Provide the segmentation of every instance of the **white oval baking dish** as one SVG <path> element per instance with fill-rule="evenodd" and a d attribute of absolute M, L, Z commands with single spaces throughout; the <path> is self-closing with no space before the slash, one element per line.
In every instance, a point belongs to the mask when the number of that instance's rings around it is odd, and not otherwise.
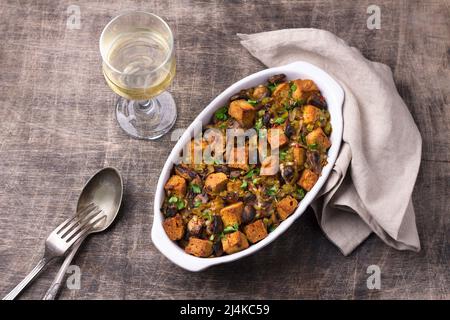
<path fill-rule="evenodd" d="M 321 69 L 309 63 L 299 61 L 286 65 L 267 69 L 248 76 L 230 86 L 213 100 L 197 117 L 194 121 L 201 121 L 203 125 L 208 124 L 217 109 L 228 103 L 229 97 L 239 91 L 266 82 L 269 77 L 276 74 L 284 73 L 289 80 L 301 78 L 313 80 L 321 91 L 327 102 L 333 130 L 330 138 L 332 145 L 328 152 L 328 164 L 323 168 L 322 173 L 317 182 L 300 203 L 295 212 L 264 239 L 244 250 L 234 254 L 211 258 L 199 258 L 188 254 L 173 241 L 169 239 L 163 228 L 163 216 L 160 209 L 165 196 L 164 186 L 170 175 L 175 160 L 182 150 L 184 145 L 193 137 L 194 124 L 190 125 L 176 144 L 165 163 L 158 181 L 154 202 L 154 216 L 151 234 L 152 240 L 159 251 L 175 264 L 189 271 L 199 271 L 214 265 L 233 261 L 249 255 L 261 249 L 273 241 L 288 229 L 293 222 L 300 217 L 307 207 L 314 199 L 327 179 L 336 160 L 341 144 L 343 128 L 342 108 L 344 97 L 344 91 L 334 79 Z"/>

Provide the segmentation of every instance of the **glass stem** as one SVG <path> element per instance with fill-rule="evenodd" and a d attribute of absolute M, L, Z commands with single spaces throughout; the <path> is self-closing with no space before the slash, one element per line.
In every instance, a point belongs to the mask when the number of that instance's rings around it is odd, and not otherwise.
<path fill-rule="evenodd" d="M 140 112 L 144 113 L 148 116 L 152 116 L 159 111 L 158 104 L 154 99 L 148 99 L 150 100 L 136 101 L 136 103 L 137 111 Z"/>

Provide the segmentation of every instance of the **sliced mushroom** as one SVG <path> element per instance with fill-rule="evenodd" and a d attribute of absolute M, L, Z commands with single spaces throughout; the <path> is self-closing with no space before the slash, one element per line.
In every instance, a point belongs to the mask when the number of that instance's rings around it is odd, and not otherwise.
<path fill-rule="evenodd" d="M 184 164 L 180 164 L 175 166 L 175 173 L 180 176 L 189 181 L 190 181 L 194 179 L 199 176 L 198 173 L 197 173 L 185 165 Z"/>
<path fill-rule="evenodd" d="M 198 236 L 200 235 L 204 225 L 204 220 L 194 215 L 188 223 L 187 226 L 188 231 L 190 235 L 194 236 Z"/>
<path fill-rule="evenodd" d="M 295 132 L 295 128 L 292 126 L 290 121 L 288 119 L 286 125 L 284 132 L 285 134 L 288 138 L 292 138 L 291 137 Z"/>
<path fill-rule="evenodd" d="M 321 170 L 321 160 L 320 153 L 317 151 L 310 151 L 308 150 L 306 154 L 306 161 L 310 169 L 316 173 L 316 174 L 320 174 Z"/>
<path fill-rule="evenodd" d="M 280 164 L 280 170 L 282 178 L 284 179 L 286 183 L 290 184 L 296 181 L 297 173 L 296 167 L 294 162 L 287 162 L 289 163 L 284 163 Z"/>
<path fill-rule="evenodd" d="M 215 234 L 219 234 L 222 232 L 223 232 L 224 227 L 222 219 L 219 215 L 214 215 L 213 218 L 211 225 L 212 227 L 212 233 Z"/>
<path fill-rule="evenodd" d="M 308 99 L 308 104 L 310 104 L 319 108 L 323 109 L 327 109 L 327 103 L 324 97 L 319 93 L 313 93 Z"/>
<path fill-rule="evenodd" d="M 216 257 L 223 255 L 223 249 L 221 241 L 218 241 L 213 244 L 213 249 L 215 256 L 218 256 Z"/>
<path fill-rule="evenodd" d="M 264 114 L 262 121 L 263 125 L 267 128 L 271 127 L 270 126 L 271 115 L 269 111 L 266 111 Z"/>
<path fill-rule="evenodd" d="M 242 223 L 247 224 L 253 221 L 254 218 L 256 214 L 256 212 L 253 206 L 248 204 L 244 207 L 244 209 L 242 213 Z"/>
<path fill-rule="evenodd" d="M 207 193 L 203 193 L 196 195 L 194 198 L 194 203 L 199 201 L 200 202 L 203 204 L 207 203 L 209 199 Z"/>
<path fill-rule="evenodd" d="M 250 98 L 251 96 L 252 90 L 250 89 L 244 89 L 231 96 L 229 100 L 231 101 L 229 102 L 236 100 L 242 99 L 246 100 Z"/>
<path fill-rule="evenodd" d="M 236 192 L 228 192 L 224 199 L 228 204 L 232 204 L 238 202 L 239 200 L 239 194 Z"/>
<path fill-rule="evenodd" d="M 271 76 L 268 80 L 269 83 L 272 84 L 283 82 L 285 81 L 286 77 L 286 75 L 284 74 L 276 74 L 278 75 Z"/>

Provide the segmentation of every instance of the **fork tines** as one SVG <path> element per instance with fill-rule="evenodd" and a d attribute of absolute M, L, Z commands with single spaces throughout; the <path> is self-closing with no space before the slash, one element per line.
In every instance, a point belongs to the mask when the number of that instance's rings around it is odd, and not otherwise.
<path fill-rule="evenodd" d="M 91 223 L 90 223 L 92 219 L 96 218 L 102 211 L 97 205 L 91 203 L 83 209 L 81 209 L 79 213 L 73 217 L 68 219 L 59 226 L 56 232 L 60 237 L 68 242 L 72 240 L 79 232 L 80 230 L 93 227 L 103 218 L 106 216 L 104 215 L 96 219 Z"/>

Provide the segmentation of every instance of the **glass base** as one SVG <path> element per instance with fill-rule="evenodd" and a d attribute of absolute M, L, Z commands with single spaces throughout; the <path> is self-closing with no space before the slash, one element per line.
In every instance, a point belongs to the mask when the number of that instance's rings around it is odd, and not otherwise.
<path fill-rule="evenodd" d="M 120 97 L 117 102 L 116 107 L 116 117 L 119 124 L 126 133 L 135 138 L 149 140 L 154 140 L 159 138 L 169 131 L 174 124 L 177 116 L 175 101 L 169 92 L 164 92 L 156 97 L 147 101 L 133 101 Z"/>

